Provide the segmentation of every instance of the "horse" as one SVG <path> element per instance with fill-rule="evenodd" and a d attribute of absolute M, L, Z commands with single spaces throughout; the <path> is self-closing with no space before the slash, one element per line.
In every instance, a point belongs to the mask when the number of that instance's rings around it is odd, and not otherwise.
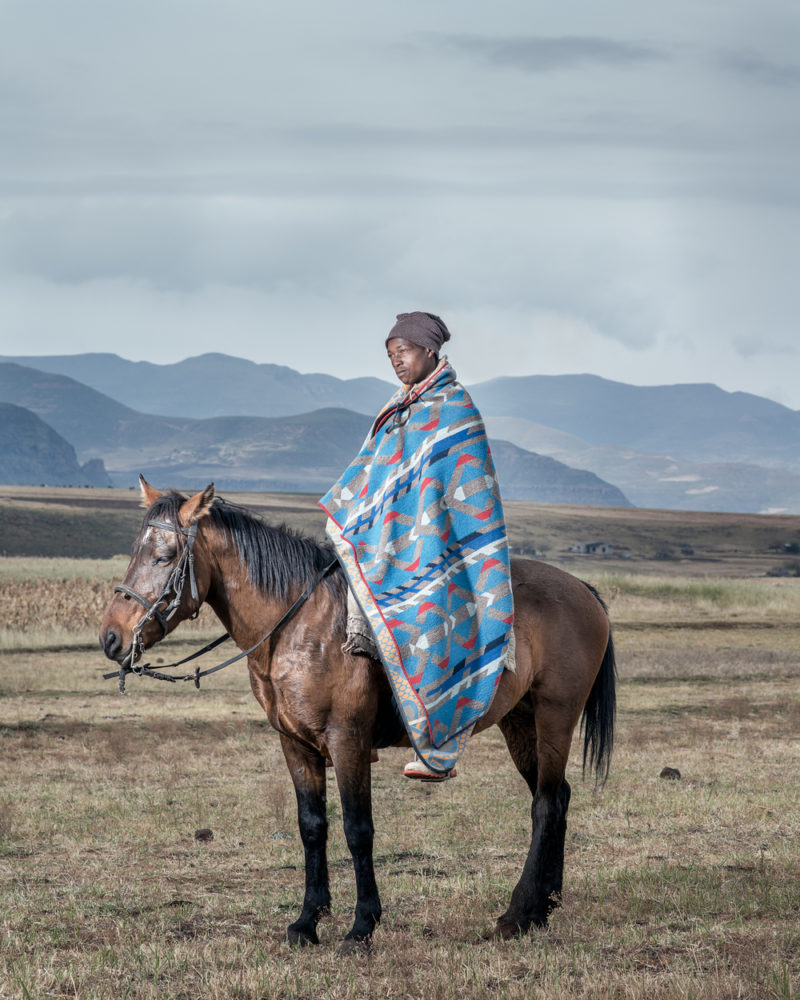
<path fill-rule="evenodd" d="M 374 871 L 370 763 L 373 751 L 389 746 L 410 746 L 381 662 L 345 652 L 347 580 L 328 545 L 284 527 L 272 526 L 240 506 L 216 497 L 213 484 L 188 498 L 174 491 L 159 492 L 140 477 L 142 504 L 147 509 L 123 583 L 115 591 L 100 627 L 100 643 L 105 655 L 126 670 L 135 668 L 143 652 L 208 603 L 247 658 L 251 690 L 277 733 L 296 794 L 298 823 L 305 856 L 305 890 L 301 912 L 285 933 L 292 945 L 318 944 L 317 924 L 331 904 L 327 860 L 326 763 L 332 763 L 339 789 L 344 830 L 354 868 L 357 898 L 353 925 L 340 947 L 341 952 L 368 948 L 383 913 Z M 515 765 L 531 792 L 532 837 L 522 872 L 505 912 L 497 920 L 491 936 L 504 939 L 544 925 L 561 898 L 567 813 L 571 791 L 564 774 L 574 732 L 580 720 L 584 737 L 583 766 L 603 782 L 608 775 L 614 735 L 616 667 L 607 609 L 595 589 L 556 567 L 528 559 L 511 560 L 515 612 L 516 668 L 504 671 L 487 714 L 475 727 L 475 734 L 497 724 Z M 280 622 L 287 609 L 296 607 L 305 592 L 307 598 L 288 620 Z M 266 625 L 280 624 L 265 638 Z"/>

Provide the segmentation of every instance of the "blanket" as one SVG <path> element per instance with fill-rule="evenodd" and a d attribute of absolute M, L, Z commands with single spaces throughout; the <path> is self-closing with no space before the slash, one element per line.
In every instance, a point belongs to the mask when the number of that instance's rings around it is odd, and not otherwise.
<path fill-rule="evenodd" d="M 451 771 L 478 720 L 486 714 L 503 670 L 513 618 L 508 549 L 503 509 L 483 420 L 445 357 L 429 377 L 411 390 L 400 389 L 377 417 L 358 456 L 319 503 L 329 516 L 327 530 L 358 602 L 367 617 L 414 750 L 435 772 Z"/>

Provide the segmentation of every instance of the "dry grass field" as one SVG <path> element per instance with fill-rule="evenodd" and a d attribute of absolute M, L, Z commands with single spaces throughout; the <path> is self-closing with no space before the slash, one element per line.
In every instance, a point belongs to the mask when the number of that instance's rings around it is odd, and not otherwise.
<path fill-rule="evenodd" d="M 277 742 L 251 695 L 241 663 L 213 677 L 202 690 L 131 678 L 126 698 L 100 676 L 108 665 L 91 643 L 97 617 L 126 561 L 0 559 L 5 635 L 0 651 L 0 998 L 138 998 L 158 1000 L 297 998 L 624 998 L 632 1000 L 768 1000 L 800 997 L 800 580 L 744 573 L 734 543 L 711 575 L 659 561 L 581 561 L 573 566 L 605 594 L 614 621 L 620 676 L 617 744 L 610 778 L 603 789 L 582 781 L 577 753 L 567 773 L 574 788 L 568 826 L 564 900 L 547 929 L 503 944 L 483 940 L 518 877 L 529 838 L 529 797 L 495 730 L 473 740 L 454 781 L 422 787 L 401 777 L 405 751 L 383 750 L 374 771 L 377 870 L 385 914 L 370 955 L 338 958 L 334 948 L 350 926 L 355 889 L 335 791 L 330 792 L 332 913 L 321 925 L 321 947 L 293 952 L 282 939 L 300 907 L 304 875 L 291 786 Z M 216 632 L 212 615 L 193 633 L 182 630 L 158 653 L 171 659 L 193 649 L 198 635 Z M 680 770 L 679 781 L 659 778 L 664 766 Z M 209 842 L 194 838 L 200 828 L 214 831 Z"/>

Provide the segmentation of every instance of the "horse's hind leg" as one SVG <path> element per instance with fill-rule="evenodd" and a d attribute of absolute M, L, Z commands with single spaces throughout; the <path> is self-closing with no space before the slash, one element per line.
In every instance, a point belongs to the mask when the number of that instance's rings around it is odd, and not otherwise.
<path fill-rule="evenodd" d="M 298 811 L 298 823 L 305 856 L 305 893 L 302 911 L 298 919 L 287 928 L 287 939 L 291 945 L 319 944 L 316 928 L 319 918 L 330 908 L 329 879 L 327 861 L 327 835 L 328 831 L 325 766 L 323 758 L 308 751 L 294 741 L 281 735 L 282 748 L 295 788 Z"/>
<path fill-rule="evenodd" d="M 564 776 L 572 731 L 571 727 L 565 725 L 556 733 L 537 731 L 532 704 L 527 698 L 499 723 L 515 765 L 534 795 L 531 809 L 532 825 L 531 843 L 521 877 L 513 892 L 508 910 L 497 920 L 497 936 L 508 937 L 524 933 L 531 926 L 545 926 L 549 913 L 559 902 L 562 889 L 567 810 L 570 798 L 570 787 Z"/>

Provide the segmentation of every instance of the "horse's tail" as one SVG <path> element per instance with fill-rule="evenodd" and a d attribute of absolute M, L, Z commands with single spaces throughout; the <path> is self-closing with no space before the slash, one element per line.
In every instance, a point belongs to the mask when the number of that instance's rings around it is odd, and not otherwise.
<path fill-rule="evenodd" d="M 585 705 L 581 722 L 581 730 L 584 736 L 583 761 L 584 775 L 588 763 L 590 771 L 594 771 L 596 779 L 602 783 L 607 779 L 613 747 L 616 710 L 616 665 L 612 633 L 609 629 L 608 640 L 601 665 Z M 607 615 L 607 607 L 593 586 L 585 584 L 599 602 Z"/>

